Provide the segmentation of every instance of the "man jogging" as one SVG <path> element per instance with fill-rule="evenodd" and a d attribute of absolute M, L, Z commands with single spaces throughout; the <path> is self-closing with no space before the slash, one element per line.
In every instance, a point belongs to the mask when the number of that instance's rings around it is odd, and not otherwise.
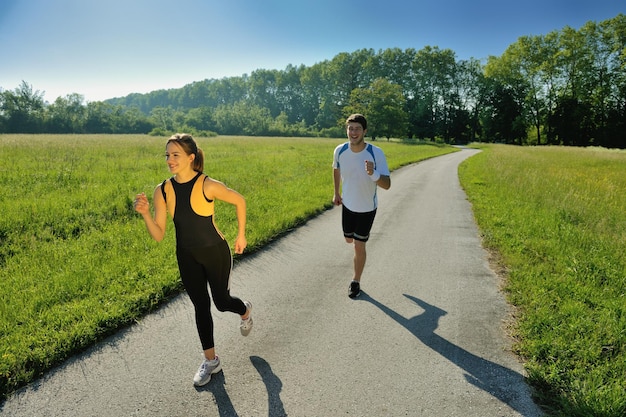
<path fill-rule="evenodd" d="M 347 243 L 354 244 L 354 274 L 349 289 L 349 298 L 356 298 L 360 293 L 360 282 L 366 260 L 366 246 L 376 213 L 377 207 L 377 188 L 389 189 L 391 184 L 389 168 L 383 151 L 378 147 L 364 141 L 367 130 L 367 120 L 362 114 L 353 114 L 346 119 L 347 136 L 349 141 L 336 147 L 334 151 L 333 166 L 334 194 L 333 203 L 342 206 L 342 226 L 345 239 Z"/>

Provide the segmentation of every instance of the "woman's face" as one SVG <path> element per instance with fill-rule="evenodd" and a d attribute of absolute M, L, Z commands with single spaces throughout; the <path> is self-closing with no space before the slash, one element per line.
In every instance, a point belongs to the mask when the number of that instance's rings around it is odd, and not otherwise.
<path fill-rule="evenodd" d="M 191 165 L 194 159 L 194 155 L 187 155 L 183 149 L 178 143 L 174 142 L 169 142 L 166 147 L 166 162 L 171 173 L 175 175 L 179 173 L 188 169 L 191 169 Z"/>

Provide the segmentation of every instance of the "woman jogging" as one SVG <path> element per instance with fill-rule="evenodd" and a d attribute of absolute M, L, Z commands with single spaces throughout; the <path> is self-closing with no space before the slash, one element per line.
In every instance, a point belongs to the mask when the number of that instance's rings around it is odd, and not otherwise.
<path fill-rule="evenodd" d="M 166 162 L 173 176 L 156 187 L 153 197 L 154 213 L 152 218 L 148 199 L 144 193 L 138 194 L 134 201 L 134 209 L 142 215 L 148 231 L 152 238 L 159 242 L 165 237 L 167 213 L 172 217 L 176 232 L 176 253 L 181 279 L 194 307 L 196 325 L 205 357 L 193 379 L 194 385 L 201 386 L 209 382 L 212 375 L 221 371 L 221 363 L 215 352 L 213 321 L 210 308 L 210 297 L 207 284 L 210 288 L 216 308 L 220 311 L 233 312 L 241 316 L 240 331 L 246 337 L 252 329 L 251 304 L 230 295 L 230 274 L 232 266 L 232 258 L 229 246 L 214 222 L 214 200 L 221 200 L 235 205 L 238 224 L 238 234 L 235 241 L 235 253 L 241 254 L 247 246 L 245 234 L 246 218 L 246 202 L 242 195 L 203 173 L 204 155 L 190 134 L 175 134 L 166 143 Z"/>

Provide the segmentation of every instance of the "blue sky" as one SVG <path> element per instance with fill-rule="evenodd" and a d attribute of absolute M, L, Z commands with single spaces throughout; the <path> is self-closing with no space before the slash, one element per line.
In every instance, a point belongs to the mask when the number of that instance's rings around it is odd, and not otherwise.
<path fill-rule="evenodd" d="M 283 70 L 288 64 L 309 66 L 333 58 L 336 54 L 366 48 L 377 50 L 395 47 L 421 49 L 427 45 L 454 50 L 458 59 L 484 58 L 501 55 L 508 46 L 523 35 L 541 35 L 568 26 L 577 29 L 590 20 L 600 22 L 626 12 L 626 4 L 617 0 L 529 0 L 522 2 L 507 0 L 313 0 L 0 0 L 0 88 L 13 91 L 23 80 L 45 94 L 47 102 L 71 93 L 81 93 L 87 102 L 161 89 L 178 88 L 195 81 L 249 74 L 259 68 Z"/>

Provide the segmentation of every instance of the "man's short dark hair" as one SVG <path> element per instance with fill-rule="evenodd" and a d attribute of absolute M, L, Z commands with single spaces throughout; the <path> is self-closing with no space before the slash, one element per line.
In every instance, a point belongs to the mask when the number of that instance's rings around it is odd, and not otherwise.
<path fill-rule="evenodd" d="M 352 114 L 347 118 L 346 123 L 347 124 L 352 122 L 361 124 L 364 130 L 368 129 L 367 128 L 367 121 L 365 117 L 361 114 Z"/>

